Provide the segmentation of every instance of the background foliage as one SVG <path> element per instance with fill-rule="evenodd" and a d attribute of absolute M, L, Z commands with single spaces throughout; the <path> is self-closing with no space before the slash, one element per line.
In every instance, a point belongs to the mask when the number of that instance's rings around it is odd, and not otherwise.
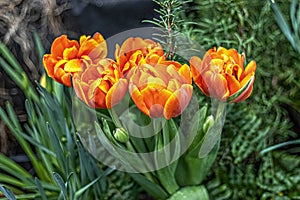
<path fill-rule="evenodd" d="M 275 20 L 270 1 L 250 1 L 240 0 L 234 1 L 228 0 L 198 1 L 196 3 L 196 12 L 191 12 L 189 16 L 192 20 L 197 22 L 192 37 L 207 49 L 219 45 L 229 48 L 233 47 L 246 54 L 248 63 L 253 58 L 257 63 L 257 71 L 255 85 L 252 95 L 246 102 L 228 106 L 227 115 L 219 157 L 207 181 L 212 199 L 300 199 L 300 178 L 300 165 L 299 146 L 288 145 L 272 151 L 268 147 L 280 143 L 285 142 L 299 138 L 299 113 L 293 108 L 292 103 L 299 94 L 299 58 L 277 24 Z M 289 18 L 290 2 L 286 1 L 276 2 L 282 9 L 283 14 Z"/>

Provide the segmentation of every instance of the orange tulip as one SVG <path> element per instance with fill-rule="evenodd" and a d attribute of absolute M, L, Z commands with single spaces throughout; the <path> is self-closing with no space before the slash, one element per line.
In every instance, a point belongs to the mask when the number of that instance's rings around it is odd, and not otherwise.
<path fill-rule="evenodd" d="M 122 73 L 118 69 L 117 63 L 110 59 L 106 58 L 101 60 L 100 60 L 95 64 L 90 62 L 88 68 L 81 72 L 74 74 L 73 79 L 73 84 L 76 95 L 84 102 L 88 105 L 93 108 L 107 108 L 109 109 L 121 101 L 125 94 L 127 90 L 128 86 L 126 79 L 122 78 Z"/>
<path fill-rule="evenodd" d="M 154 65 L 146 64 L 139 65 L 139 67 L 134 68 L 128 73 L 129 81 L 129 91 L 133 100 L 137 106 L 142 112 L 151 117 L 165 117 L 167 120 L 173 117 L 180 115 L 187 106 L 191 99 L 193 88 L 191 84 L 192 83 L 192 79 L 189 67 L 187 64 L 182 65 L 173 61 L 166 62 L 160 62 Z"/>
<path fill-rule="evenodd" d="M 49 76 L 58 82 L 63 84 L 71 88 L 71 83 L 70 79 L 72 74 L 82 71 L 86 68 L 86 64 L 85 60 L 92 60 L 93 62 L 106 57 L 107 53 L 106 45 L 105 41 L 100 33 L 95 33 L 93 37 L 87 36 L 81 36 L 79 44 L 76 40 L 69 40 L 65 34 L 55 39 L 52 45 L 51 50 L 51 54 L 45 54 L 43 58 L 43 64 L 48 75 Z"/>
<path fill-rule="evenodd" d="M 217 48 L 219 49 L 214 48 L 210 49 L 204 56 L 203 60 L 195 56 L 190 59 L 191 70 L 193 79 L 196 84 L 201 90 L 205 95 L 213 97 L 223 101 L 227 100 L 231 102 L 239 102 L 244 100 L 249 97 L 252 91 L 255 75 L 256 65 L 256 61 L 251 61 L 244 70 L 244 54 L 240 54 L 234 49 L 230 49 L 228 50 L 222 47 Z"/>
<path fill-rule="evenodd" d="M 164 60 L 164 52 L 160 44 L 153 41 L 154 40 L 148 39 L 143 39 L 139 37 L 133 38 L 131 37 L 124 41 L 120 48 L 118 44 L 116 46 L 115 57 L 117 61 L 119 64 L 120 69 L 123 73 L 125 76 L 129 71 L 131 69 L 139 65 L 139 64 L 147 62 L 148 63 L 156 63 L 160 60 Z"/>

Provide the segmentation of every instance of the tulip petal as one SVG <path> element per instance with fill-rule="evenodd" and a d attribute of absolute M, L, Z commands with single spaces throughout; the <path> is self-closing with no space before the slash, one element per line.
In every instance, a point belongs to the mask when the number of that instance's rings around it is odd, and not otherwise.
<path fill-rule="evenodd" d="M 78 53 L 78 48 L 77 50 L 76 46 L 71 46 L 73 47 L 67 48 L 63 51 L 63 59 L 70 60 L 76 58 Z"/>
<path fill-rule="evenodd" d="M 241 86 L 239 82 L 236 78 L 236 77 L 230 74 L 226 74 L 226 76 L 228 87 L 230 94 L 233 94 L 239 90 Z"/>
<path fill-rule="evenodd" d="M 212 71 L 208 71 L 203 74 L 203 79 L 208 88 L 208 91 L 210 95 L 220 100 L 225 100 L 229 95 L 229 91 L 227 85 L 227 81 L 223 75 L 216 73 L 210 72 Z"/>
<path fill-rule="evenodd" d="M 256 62 L 252 60 L 250 63 L 249 61 L 249 63 L 246 67 L 244 72 L 241 78 L 243 79 L 245 77 L 250 74 L 251 74 L 251 75 L 255 73 L 256 69 Z"/>
<path fill-rule="evenodd" d="M 106 95 L 106 106 L 109 110 L 111 108 L 122 100 L 126 93 L 128 89 L 128 83 L 126 79 L 122 78 L 120 80 L 112 86 Z"/>
<path fill-rule="evenodd" d="M 231 95 L 228 99 L 229 102 L 239 102 L 243 100 L 244 100 L 249 97 L 252 91 L 253 87 L 253 85 L 255 77 L 253 76 L 252 76 L 245 85 L 243 85 L 241 89 L 236 92 L 235 94 Z"/>
<path fill-rule="evenodd" d="M 195 77 L 199 76 L 199 75 L 201 72 L 201 67 L 202 61 L 199 57 L 193 56 L 190 60 L 190 64 L 192 76 L 195 78 Z"/>
<path fill-rule="evenodd" d="M 89 101 L 86 99 L 88 91 L 88 85 L 85 83 L 80 81 L 78 77 L 74 78 L 73 76 L 73 87 L 78 98 L 82 100 L 85 103 L 89 105 Z"/>
<path fill-rule="evenodd" d="M 70 78 L 71 80 L 71 76 L 70 73 L 65 73 L 67 74 L 64 74 L 61 78 L 62 83 L 66 86 L 69 87 L 73 86 L 72 85 L 71 82 Z"/>
<path fill-rule="evenodd" d="M 106 108 L 106 98 L 105 100 L 106 95 L 103 91 L 98 88 L 94 89 L 96 90 L 90 92 L 89 90 L 89 93 L 93 92 L 92 98 L 89 99 L 91 104 L 94 104 L 94 107 L 97 108 Z"/>
<path fill-rule="evenodd" d="M 78 59 L 74 59 L 69 61 L 65 64 L 64 69 L 67 72 L 78 72 L 83 70 L 83 66 L 82 62 Z"/>
<path fill-rule="evenodd" d="M 51 53 L 54 57 L 58 57 L 62 58 L 63 57 L 63 53 L 66 48 L 69 48 L 75 46 L 77 48 L 79 48 L 79 45 L 77 41 L 73 40 L 69 40 L 66 35 L 62 35 L 54 40 L 51 47 Z"/>
<path fill-rule="evenodd" d="M 175 117 L 181 114 L 182 112 L 187 106 L 190 101 L 192 96 L 192 92 L 193 88 L 192 85 L 187 84 L 183 84 L 181 88 L 173 93 L 166 102 L 165 106 L 164 107 L 164 117 L 168 120 L 173 117 Z"/>
<path fill-rule="evenodd" d="M 191 72 L 189 66 L 186 64 L 185 64 L 179 69 L 178 73 L 185 78 L 185 83 L 192 84 Z"/>
<path fill-rule="evenodd" d="M 146 105 L 144 101 L 144 98 L 141 93 L 135 85 L 130 85 L 129 88 L 130 94 L 137 107 L 145 114 L 149 116 L 150 116 L 150 114 L 149 110 Z"/>
<path fill-rule="evenodd" d="M 54 67 L 57 62 L 57 60 L 50 54 L 45 54 L 43 58 L 43 64 L 46 71 L 49 77 L 54 77 Z"/>

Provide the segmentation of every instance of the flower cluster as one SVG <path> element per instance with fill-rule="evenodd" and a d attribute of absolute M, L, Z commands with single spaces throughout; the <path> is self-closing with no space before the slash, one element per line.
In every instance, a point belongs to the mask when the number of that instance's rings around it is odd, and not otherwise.
<path fill-rule="evenodd" d="M 51 54 L 45 54 L 43 60 L 44 66 L 48 75 L 56 81 L 69 87 L 73 87 L 78 97 L 89 106 L 95 108 L 104 108 L 109 109 L 120 102 L 128 90 L 132 99 L 136 105 L 142 112 L 151 117 L 163 117 L 167 119 L 180 115 L 190 102 L 193 92 L 192 79 L 205 95 L 213 97 L 223 101 L 239 102 L 249 97 L 252 91 L 256 66 L 255 61 L 251 61 L 245 69 L 244 66 L 244 55 L 239 53 L 233 49 L 228 50 L 222 47 L 209 49 L 202 60 L 195 56 L 191 58 L 189 65 L 170 60 L 165 57 L 165 53 L 161 45 L 150 39 L 134 38 L 129 38 L 123 42 L 122 46 L 116 45 L 115 58 L 107 58 L 107 47 L 106 42 L 100 33 L 95 33 L 93 37 L 89 36 L 81 36 L 79 42 L 75 40 L 69 40 L 65 34 L 55 39 L 51 48 Z"/>

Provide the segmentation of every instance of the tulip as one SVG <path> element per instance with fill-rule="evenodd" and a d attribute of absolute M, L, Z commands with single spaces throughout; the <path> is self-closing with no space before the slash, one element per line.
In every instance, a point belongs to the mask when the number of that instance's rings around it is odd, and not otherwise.
<path fill-rule="evenodd" d="M 107 58 L 100 60 L 96 64 L 90 62 L 88 68 L 81 72 L 74 74 L 73 79 L 73 84 L 76 95 L 84 102 L 88 105 L 93 108 L 102 108 L 109 109 L 121 101 L 125 94 L 127 90 L 128 86 L 126 79 L 122 78 L 122 73 L 118 69 L 117 63 L 110 59 Z"/>
<path fill-rule="evenodd" d="M 148 39 L 143 39 L 139 37 L 134 38 L 132 37 L 124 41 L 121 47 L 117 44 L 116 47 L 115 53 L 115 57 L 119 65 L 121 72 L 125 75 L 133 68 L 139 65 L 139 64 L 147 62 L 148 63 L 156 63 L 160 60 L 164 60 L 164 52 L 160 44 L 153 41 L 154 40 Z"/>
<path fill-rule="evenodd" d="M 205 95 L 213 97 L 221 101 L 238 102 L 242 101 L 248 98 L 252 92 L 255 75 L 256 65 L 256 61 L 251 61 L 244 69 L 244 54 L 240 54 L 234 49 L 230 49 L 228 50 L 220 46 L 217 50 L 214 47 L 205 53 L 203 60 L 195 56 L 190 59 L 190 63 L 193 79 L 196 84 Z"/>
<path fill-rule="evenodd" d="M 129 91 L 133 100 L 136 105 L 142 112 L 151 117 L 163 117 L 167 119 L 180 115 L 187 106 L 191 99 L 193 90 L 191 73 L 188 65 L 182 65 L 177 62 L 171 61 L 166 62 L 160 62 L 154 65 L 146 64 L 139 65 L 139 67 L 133 68 L 129 73 Z"/>
<path fill-rule="evenodd" d="M 43 64 L 48 75 L 56 81 L 70 87 L 72 86 L 71 81 L 71 76 L 75 73 L 82 71 L 87 67 L 85 60 L 91 60 L 94 62 L 107 56 L 107 52 L 106 45 L 105 41 L 100 33 L 95 33 L 93 37 L 87 36 L 81 36 L 79 44 L 76 40 L 69 40 L 65 34 L 55 39 L 51 47 L 51 54 L 45 54 L 43 58 Z"/>

